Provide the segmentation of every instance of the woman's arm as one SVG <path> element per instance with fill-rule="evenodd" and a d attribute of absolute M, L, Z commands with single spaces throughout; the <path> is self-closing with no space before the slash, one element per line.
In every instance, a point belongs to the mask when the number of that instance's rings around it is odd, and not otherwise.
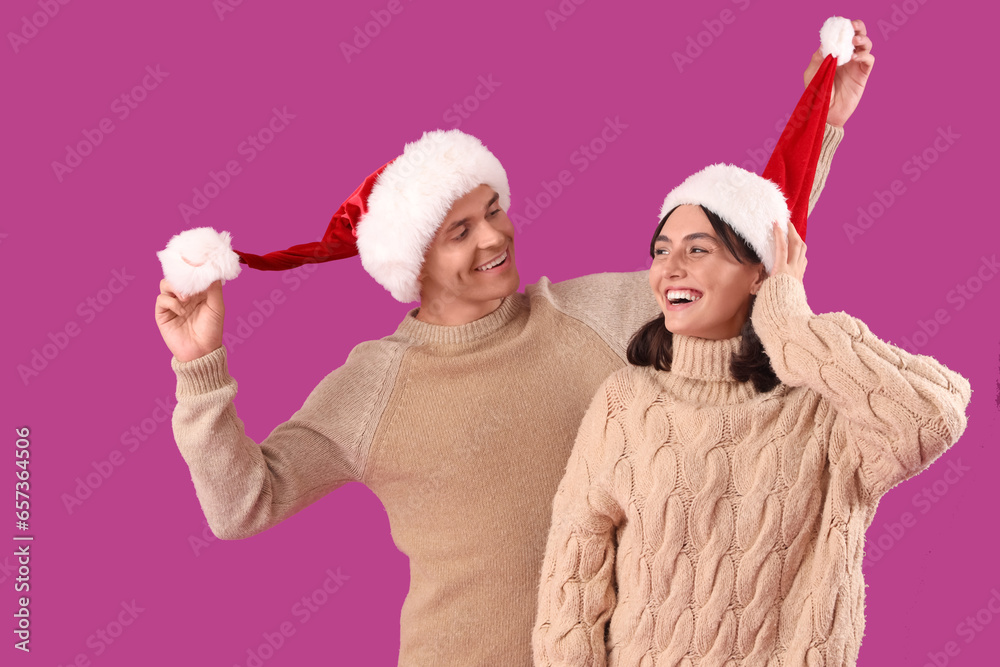
<path fill-rule="evenodd" d="M 876 498 L 900 482 L 920 472 L 958 440 L 968 424 L 965 411 L 972 394 L 968 380 L 928 356 L 911 354 L 876 337 L 863 322 L 842 312 L 815 315 L 808 306 L 802 281 L 787 273 L 777 273 L 764 280 L 753 309 L 752 322 L 777 375 L 786 385 L 807 387 L 822 395 L 836 413 L 830 442 L 857 447 L 865 485 Z"/>
<path fill-rule="evenodd" d="M 602 667 L 606 664 L 605 629 L 616 604 L 614 584 L 616 526 L 624 520 L 624 513 L 603 485 L 597 482 L 609 419 L 605 384 L 597 392 L 583 420 L 563 478 L 553 502 L 553 516 L 543 566 L 533 638 L 534 661 L 537 666 L 565 665 Z"/>

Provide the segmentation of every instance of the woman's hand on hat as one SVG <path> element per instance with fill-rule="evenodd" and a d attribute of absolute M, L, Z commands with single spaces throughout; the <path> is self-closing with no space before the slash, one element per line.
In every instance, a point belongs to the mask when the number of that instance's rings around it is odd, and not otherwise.
<path fill-rule="evenodd" d="M 215 281 L 203 292 L 182 298 L 176 294 L 168 280 L 164 279 L 160 281 L 160 294 L 156 297 L 155 318 L 161 335 L 168 348 L 179 361 L 186 362 L 199 358 L 221 347 L 223 339 L 223 322 L 225 309 L 223 300 L 221 281 Z"/>
<path fill-rule="evenodd" d="M 872 43 L 868 36 L 864 22 L 860 20 L 855 20 L 851 22 L 856 32 L 853 39 L 854 51 L 851 61 L 836 69 L 830 107 L 827 120 L 828 124 L 842 128 L 857 107 L 864 92 L 868 77 L 874 65 L 874 57 L 871 53 Z M 804 74 L 805 85 L 808 86 L 824 59 L 822 49 L 818 48 Z"/>
<path fill-rule="evenodd" d="M 793 224 L 788 223 L 788 234 L 784 233 L 777 222 L 773 222 L 773 232 L 775 240 L 775 260 L 770 275 L 785 274 L 791 275 L 802 282 L 807 262 L 806 255 L 806 246 Z"/>

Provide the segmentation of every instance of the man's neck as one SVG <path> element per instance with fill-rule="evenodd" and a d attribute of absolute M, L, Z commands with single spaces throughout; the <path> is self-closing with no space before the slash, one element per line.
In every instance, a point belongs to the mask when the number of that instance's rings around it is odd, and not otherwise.
<path fill-rule="evenodd" d="M 435 308 L 425 300 L 421 300 L 421 306 L 415 315 L 417 320 L 430 324 L 449 326 L 458 326 L 470 323 L 488 315 L 501 306 L 503 298 L 475 303 L 455 302 Z"/>

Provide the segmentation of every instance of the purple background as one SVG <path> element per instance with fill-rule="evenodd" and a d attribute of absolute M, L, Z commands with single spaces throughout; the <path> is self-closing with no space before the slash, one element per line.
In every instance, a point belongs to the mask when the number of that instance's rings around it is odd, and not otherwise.
<path fill-rule="evenodd" d="M 388 3 L 243 2 L 220 17 L 211 1 L 68 3 L 33 32 L 22 21 L 43 10 L 37 1 L 17 0 L 2 5 L 5 217 L 0 224 L 0 257 L 6 288 L 3 438 L 0 497 L 13 497 L 15 426 L 31 428 L 31 656 L 12 649 L 13 540 L 0 551 L 3 664 L 69 665 L 81 653 L 95 665 L 247 665 L 253 652 L 286 621 L 296 630 L 264 665 L 396 664 L 399 611 L 408 586 L 407 561 L 393 546 L 384 510 L 368 489 L 353 483 L 252 540 L 198 543 L 205 526 L 189 475 L 157 400 L 172 407 L 175 378 L 152 314 L 162 270 L 154 254 L 175 233 L 195 225 L 230 230 L 239 249 L 261 253 L 320 238 L 332 212 L 365 176 L 426 130 L 456 126 L 452 106 L 475 94 L 481 76 L 496 86 L 458 125 L 489 145 L 508 169 L 516 215 L 566 168 L 575 179 L 517 238 L 521 283 L 646 267 L 646 246 L 665 192 L 710 161 L 729 161 L 755 168 L 802 90 L 802 72 L 818 43 L 817 28 L 833 13 L 867 21 L 878 59 L 864 100 L 849 124 L 823 197 L 810 222 L 807 289 L 814 312 L 846 310 L 897 346 L 927 327 L 920 349 L 971 379 L 970 425 L 959 443 L 924 474 L 887 494 L 869 531 L 867 629 L 859 661 L 864 665 L 992 665 L 1000 648 L 999 607 L 996 467 L 999 279 L 982 282 L 971 300 L 951 291 L 975 277 L 1000 244 L 994 207 L 978 195 L 995 189 L 994 75 L 987 52 L 997 9 L 973 2 L 709 2 L 658 8 L 589 0 L 553 28 L 545 10 L 557 11 L 558 1 L 490 5 L 402 1 L 400 14 L 384 14 Z M 396 302 L 352 259 L 292 275 L 246 271 L 225 289 L 228 334 L 276 289 L 283 300 L 230 353 L 231 371 L 241 385 L 236 408 L 258 442 L 299 407 L 311 389 L 361 341 L 390 334 L 409 307 Z M 231 159 L 242 169 L 202 212 L 186 222 L 179 211 Z M 115 127 L 72 172 L 58 177 L 52 167 L 106 117 Z M 251 162 L 238 146 L 268 123 L 276 106 L 295 116 Z M 628 126 L 582 173 L 572 154 L 599 135 L 607 117 Z M 293 608 L 337 569 L 349 578 L 305 623 Z M 63 500 L 117 450 L 121 465 L 70 513 Z M 141 84 L 148 65 L 167 74 L 124 119 L 115 99 Z M 348 62 L 340 47 L 371 19 L 373 10 L 392 20 Z M 133 601 L 143 610 L 110 646 L 96 637 Z M 859 205 L 881 214 L 852 239 L 843 225 L 857 222 Z M 673 58 L 701 34 L 702 52 L 680 69 Z M 52 357 L 37 375 L 18 374 L 44 347 Z M 935 162 L 914 181 L 912 157 L 925 152 Z M 117 269 L 133 277 L 117 294 L 107 291 Z M 896 179 L 898 194 L 879 212 L 879 200 Z M 9 505 L 1 533 L 17 534 Z M 934 149 L 935 138 L 950 128 L 953 142 Z M 961 623 L 979 613 L 979 631 Z M 31 35 L 13 46 L 9 32 Z M 727 8 L 731 24 L 714 23 Z M 105 299 L 99 313 L 86 300 Z"/>

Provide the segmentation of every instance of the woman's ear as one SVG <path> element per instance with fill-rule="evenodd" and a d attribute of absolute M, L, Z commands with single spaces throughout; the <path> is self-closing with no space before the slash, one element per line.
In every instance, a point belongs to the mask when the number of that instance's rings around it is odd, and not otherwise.
<path fill-rule="evenodd" d="M 751 294 L 756 295 L 758 292 L 764 281 L 768 277 L 768 273 L 766 269 L 762 263 L 759 270 L 758 275 L 754 281 L 751 285 L 750 290 Z"/>

